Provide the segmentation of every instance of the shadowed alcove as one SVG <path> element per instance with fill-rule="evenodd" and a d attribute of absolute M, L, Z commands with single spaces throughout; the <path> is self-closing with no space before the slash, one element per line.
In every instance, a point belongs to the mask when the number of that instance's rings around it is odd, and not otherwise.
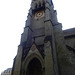
<path fill-rule="evenodd" d="M 27 70 L 26 75 L 42 75 L 42 66 L 40 62 L 37 58 L 34 58 L 29 62 Z"/>

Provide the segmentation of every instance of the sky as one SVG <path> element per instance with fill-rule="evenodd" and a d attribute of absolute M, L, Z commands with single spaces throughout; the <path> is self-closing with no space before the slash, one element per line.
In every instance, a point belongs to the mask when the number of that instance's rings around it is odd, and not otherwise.
<path fill-rule="evenodd" d="M 17 53 L 18 46 L 20 43 L 21 35 L 23 32 L 25 26 L 25 22 L 27 18 L 28 12 L 28 11 L 30 7 L 31 0 L 0 0 L 0 73 L 6 69 L 12 67 L 13 63 L 13 60 Z M 57 10 L 57 14 L 58 20 L 61 24 L 62 22 L 63 29 L 67 29 L 75 27 L 75 0 L 53 0 L 54 5 L 54 9 Z"/>

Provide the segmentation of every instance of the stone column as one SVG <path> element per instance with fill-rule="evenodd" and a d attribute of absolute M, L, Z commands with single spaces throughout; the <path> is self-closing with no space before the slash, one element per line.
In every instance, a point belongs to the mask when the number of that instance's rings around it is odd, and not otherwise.
<path fill-rule="evenodd" d="M 45 36 L 51 36 L 52 34 L 52 27 L 51 20 L 51 16 L 50 12 L 49 5 L 48 3 L 45 3 L 45 9 L 46 7 L 45 12 L 45 22 L 44 20 L 45 24 Z"/>
<path fill-rule="evenodd" d="M 52 50 L 50 41 L 49 41 L 44 44 L 45 56 L 45 75 L 54 75 L 53 62 L 52 54 Z"/>
<path fill-rule="evenodd" d="M 18 51 L 16 58 L 15 65 L 13 73 L 13 75 L 20 75 L 21 69 L 21 63 L 22 53 L 23 47 L 21 46 L 19 46 Z"/>
<path fill-rule="evenodd" d="M 49 8 L 50 6 L 49 3 L 46 1 L 45 6 L 46 6 L 46 9 L 45 9 L 45 39 L 46 41 L 50 41 L 51 43 L 50 43 L 51 45 L 50 46 L 51 48 L 49 48 L 49 49 L 51 52 L 50 52 L 50 56 L 46 58 L 50 58 L 49 60 L 51 60 L 53 64 L 53 73 L 50 75 L 55 74 L 55 75 L 60 75 L 58 74 L 58 65 L 57 65 L 56 48 L 55 48 L 54 32 L 53 32 L 53 26 L 51 21 L 52 18 L 51 18 L 51 14 L 52 13 L 51 10 L 53 9 Z M 51 63 L 48 63 L 49 66 Z M 50 69 L 52 68 L 52 65 Z M 46 62 L 49 61 L 47 60 Z M 48 43 L 49 44 L 49 43 Z M 51 58 L 50 57 L 51 57 Z"/>

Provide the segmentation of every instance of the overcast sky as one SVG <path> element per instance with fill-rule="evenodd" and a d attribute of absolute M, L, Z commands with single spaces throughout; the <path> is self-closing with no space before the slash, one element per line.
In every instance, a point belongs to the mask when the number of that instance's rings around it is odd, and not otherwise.
<path fill-rule="evenodd" d="M 25 26 L 25 22 L 27 18 L 28 8 L 29 10 L 30 6 L 31 0 L 0 0 L 0 73 L 6 69 L 12 67 L 14 57 L 16 56 L 17 52 L 17 48 L 20 43 L 21 33 L 22 35 L 23 29 Z M 57 11 L 58 19 L 59 22 L 62 23 L 63 27 L 63 29 L 67 29 L 75 27 L 75 7 L 74 9 L 75 5 L 75 0 L 53 0 L 54 6 Z"/>

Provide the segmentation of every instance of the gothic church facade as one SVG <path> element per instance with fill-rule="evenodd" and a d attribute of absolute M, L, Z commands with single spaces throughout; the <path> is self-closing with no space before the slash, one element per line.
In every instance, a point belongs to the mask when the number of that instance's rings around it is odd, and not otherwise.
<path fill-rule="evenodd" d="M 58 22 L 57 17 L 57 13 L 55 9 L 54 11 L 54 8 L 52 0 L 32 0 L 31 5 L 31 7 L 28 14 L 26 23 L 23 34 L 21 36 L 21 42 L 19 46 L 18 47 L 18 52 L 14 60 L 13 68 L 12 73 L 12 75 L 75 75 L 75 28 L 63 31 L 62 30 L 62 24 Z"/>

